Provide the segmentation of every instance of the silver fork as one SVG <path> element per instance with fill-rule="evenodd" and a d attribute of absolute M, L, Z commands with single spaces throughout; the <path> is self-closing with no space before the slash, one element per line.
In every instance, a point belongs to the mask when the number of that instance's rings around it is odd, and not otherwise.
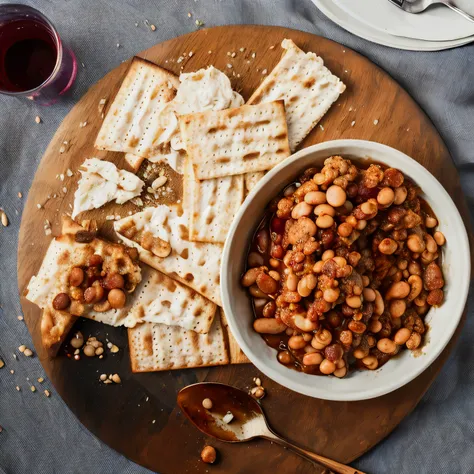
<path fill-rule="evenodd" d="M 469 14 L 453 4 L 451 0 L 388 0 L 393 4 L 410 13 L 418 13 L 422 12 L 432 5 L 437 4 L 443 4 L 464 17 L 470 21 L 474 22 L 474 17 Z"/>

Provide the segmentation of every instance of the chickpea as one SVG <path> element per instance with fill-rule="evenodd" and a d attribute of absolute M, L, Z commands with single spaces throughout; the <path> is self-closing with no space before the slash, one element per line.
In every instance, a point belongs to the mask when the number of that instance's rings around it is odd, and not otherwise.
<path fill-rule="evenodd" d="M 387 255 L 391 255 L 398 249 L 398 245 L 397 242 L 392 239 L 388 238 L 384 238 L 380 243 L 378 247 L 379 251 L 383 254 Z"/>
<path fill-rule="evenodd" d="M 395 198 L 395 194 L 393 190 L 389 187 L 385 187 L 380 190 L 377 196 L 377 202 L 382 206 L 388 206 L 392 204 Z"/>
<path fill-rule="evenodd" d="M 292 336 L 288 341 L 288 345 L 291 349 L 296 350 L 302 349 L 306 346 L 306 342 L 302 336 Z"/>
<path fill-rule="evenodd" d="M 277 357 L 279 362 L 285 365 L 287 365 L 291 363 L 292 362 L 292 358 L 289 352 L 290 351 L 284 350 L 286 351 L 279 351 Z"/>
<path fill-rule="evenodd" d="M 394 342 L 399 345 L 403 345 L 407 342 L 411 335 L 411 330 L 407 328 L 400 328 L 396 333 L 394 337 Z"/>
<path fill-rule="evenodd" d="M 320 204 L 314 208 L 314 213 L 316 216 L 327 215 L 334 217 L 336 213 L 335 209 L 331 206 L 328 204 Z"/>
<path fill-rule="evenodd" d="M 107 298 L 111 306 L 116 309 L 120 309 L 124 307 L 126 302 L 126 297 L 125 293 L 121 289 L 115 288 L 109 292 L 109 293 Z"/>
<path fill-rule="evenodd" d="M 298 219 L 301 217 L 305 217 L 309 216 L 312 212 L 313 211 L 313 207 L 311 205 L 304 201 L 298 203 L 293 209 L 290 216 L 294 219 Z"/>
<path fill-rule="evenodd" d="M 429 216 L 427 216 L 425 220 L 425 226 L 428 228 L 433 228 L 437 226 L 438 224 L 438 222 L 436 218 Z"/>
<path fill-rule="evenodd" d="M 287 287 L 289 291 L 296 291 L 299 281 L 298 276 L 293 273 L 292 273 L 288 275 L 286 282 Z"/>
<path fill-rule="evenodd" d="M 215 448 L 211 446 L 205 446 L 202 451 L 201 454 L 201 458 L 204 463 L 213 464 L 216 460 L 217 454 Z"/>
<path fill-rule="evenodd" d="M 323 349 L 328 345 L 330 344 L 332 340 L 332 336 L 331 332 L 326 329 L 322 329 L 322 330 L 315 334 L 311 342 L 312 347 L 319 350 Z"/>
<path fill-rule="evenodd" d="M 375 334 L 381 331 L 382 327 L 382 323 L 378 320 L 372 320 L 369 325 L 369 331 Z"/>
<path fill-rule="evenodd" d="M 336 366 L 336 369 L 338 369 L 342 368 L 346 366 L 346 364 L 343 358 L 340 359 L 336 361 L 334 361 Z"/>
<path fill-rule="evenodd" d="M 364 300 L 370 302 L 374 302 L 376 298 L 376 296 L 375 291 L 371 288 L 364 288 L 363 290 L 363 294 Z"/>
<path fill-rule="evenodd" d="M 253 327 L 256 332 L 263 334 L 278 334 L 283 332 L 287 327 L 282 321 L 272 318 L 259 318 L 254 320 Z"/>
<path fill-rule="evenodd" d="M 338 226 L 338 234 L 343 237 L 349 237 L 351 234 L 353 230 L 353 228 L 349 223 L 345 222 Z"/>
<path fill-rule="evenodd" d="M 326 203 L 326 193 L 319 191 L 310 191 L 305 195 L 304 200 L 307 203 L 311 205 L 317 205 Z"/>
<path fill-rule="evenodd" d="M 329 303 L 333 303 L 336 302 L 339 297 L 340 293 L 340 290 L 336 288 L 335 289 L 331 288 L 329 288 L 323 291 L 323 299 Z"/>
<path fill-rule="evenodd" d="M 360 307 L 362 303 L 361 299 L 359 296 L 353 295 L 355 296 L 346 297 L 346 299 L 345 301 L 348 306 L 354 309 L 356 309 Z"/>
<path fill-rule="evenodd" d="M 373 370 L 377 369 L 378 365 L 378 361 L 376 357 L 372 355 L 370 355 L 362 359 L 362 362 L 368 369 Z"/>
<path fill-rule="evenodd" d="M 323 356 L 318 352 L 314 352 L 312 353 L 308 353 L 304 355 L 302 361 L 304 365 L 309 366 L 316 365 L 320 365 L 323 360 Z"/>
<path fill-rule="evenodd" d="M 396 300 L 394 300 L 390 302 L 389 309 L 390 315 L 394 318 L 400 318 L 405 312 L 406 308 L 406 304 L 404 300 L 400 299 Z"/>
<path fill-rule="evenodd" d="M 74 287 L 79 287 L 82 283 L 84 279 L 84 271 L 79 267 L 73 267 L 69 276 L 69 284 Z"/>
<path fill-rule="evenodd" d="M 346 194 L 345 190 L 341 187 L 337 185 L 332 185 L 327 189 L 326 193 L 326 197 L 328 204 L 334 207 L 339 207 L 345 204 L 346 198 Z"/>
<path fill-rule="evenodd" d="M 392 354 L 396 351 L 397 347 L 396 343 L 390 339 L 388 338 L 381 338 L 377 343 L 377 348 L 382 352 L 386 354 Z"/>
<path fill-rule="evenodd" d="M 414 350 L 418 348 L 421 342 L 421 336 L 420 334 L 416 332 L 412 332 L 412 333 L 409 338 L 406 342 L 406 347 L 410 350 Z"/>
<path fill-rule="evenodd" d="M 434 239 L 438 246 L 442 246 L 444 245 L 446 241 L 445 237 L 443 233 L 439 231 L 436 231 L 434 234 Z"/>
<path fill-rule="evenodd" d="M 322 261 L 324 262 L 330 259 L 334 258 L 335 254 L 333 250 L 326 250 L 322 255 Z"/>
<path fill-rule="evenodd" d="M 401 187 L 396 188 L 394 192 L 394 205 L 398 205 L 402 204 L 405 200 L 407 196 L 407 190 L 405 186 L 401 186 Z"/>
<path fill-rule="evenodd" d="M 408 237 L 407 242 L 407 246 L 412 252 L 417 253 L 422 253 L 425 249 L 425 244 L 417 234 L 410 234 Z"/>
<path fill-rule="evenodd" d="M 316 220 L 316 224 L 319 228 L 324 229 L 326 229 L 332 227 L 334 223 L 334 220 L 332 216 L 323 214 L 325 215 L 320 215 Z"/>
<path fill-rule="evenodd" d="M 329 359 L 325 359 L 321 362 L 320 367 L 320 372 L 326 375 L 332 374 L 336 369 L 334 362 L 327 360 Z"/>

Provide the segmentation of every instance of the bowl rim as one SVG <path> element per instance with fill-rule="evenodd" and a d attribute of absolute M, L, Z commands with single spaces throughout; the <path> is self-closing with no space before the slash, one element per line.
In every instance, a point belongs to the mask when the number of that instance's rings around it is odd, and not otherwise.
<path fill-rule="evenodd" d="M 287 389 L 315 398 L 338 401 L 350 401 L 363 400 L 378 397 L 391 392 L 407 384 L 416 378 L 433 363 L 449 343 L 459 325 L 468 296 L 471 270 L 469 241 L 465 226 L 457 208 L 448 193 L 437 179 L 422 165 L 406 154 L 392 147 L 374 141 L 351 139 L 338 139 L 324 142 L 304 148 L 287 158 L 267 173 L 256 185 L 249 194 L 239 209 L 232 223 L 224 246 L 220 271 L 221 291 L 221 297 L 225 314 L 232 333 L 242 350 L 252 363 L 264 374 Z M 353 392 L 342 391 L 336 394 L 331 393 L 327 394 L 324 387 L 316 387 L 294 382 L 285 377 L 283 373 L 267 365 L 257 356 L 238 330 L 232 309 L 232 303 L 230 299 L 229 288 L 231 284 L 229 266 L 232 262 L 231 255 L 232 244 L 239 226 L 250 204 L 264 186 L 285 168 L 289 167 L 295 162 L 317 152 L 328 150 L 328 156 L 337 153 L 334 148 L 353 147 L 355 156 L 364 148 L 371 148 L 374 154 L 386 154 L 397 155 L 401 161 L 397 168 L 402 168 L 404 161 L 413 167 L 436 187 L 453 214 L 453 218 L 459 228 L 456 244 L 462 247 L 466 254 L 467 265 L 463 266 L 463 272 L 465 276 L 462 287 L 456 287 L 457 303 L 452 313 L 456 323 L 447 331 L 444 339 L 423 357 L 423 362 L 414 371 L 407 371 L 405 376 L 381 385 L 380 388 L 370 388 Z M 357 158 L 363 159 L 361 155 Z M 372 157 L 377 160 L 376 156 Z"/>

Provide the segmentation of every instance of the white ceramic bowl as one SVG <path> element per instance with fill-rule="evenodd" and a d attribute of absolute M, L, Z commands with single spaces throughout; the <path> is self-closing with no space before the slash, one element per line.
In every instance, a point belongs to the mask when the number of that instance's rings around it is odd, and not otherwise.
<path fill-rule="evenodd" d="M 470 276 L 470 254 L 467 234 L 462 220 L 451 198 L 442 186 L 426 169 L 411 158 L 397 150 L 378 143 L 359 140 L 337 140 L 322 143 L 302 150 L 287 159 L 268 173 L 257 185 L 244 202 L 233 222 L 224 248 L 221 272 L 221 290 L 224 310 L 233 334 L 242 349 L 255 366 L 268 377 L 290 389 L 303 394 L 321 399 L 346 401 L 368 399 L 388 393 L 408 383 L 429 367 L 449 342 L 459 322 L 467 299 Z M 240 284 L 250 241 L 263 215 L 264 210 L 269 201 L 306 169 L 314 165 L 321 166 L 324 159 L 332 155 L 341 155 L 357 162 L 369 158 L 389 166 L 399 169 L 421 187 L 424 197 L 436 214 L 440 223 L 439 228 L 445 235 L 447 242 L 443 248 L 443 271 L 446 282 L 444 303 L 441 307 L 431 309 L 425 318 L 430 328 L 425 339 L 421 355 L 405 350 L 376 371 L 354 371 L 344 378 L 308 375 L 285 367 L 277 361 L 276 353 L 252 328 L 253 314 L 249 294 Z"/>

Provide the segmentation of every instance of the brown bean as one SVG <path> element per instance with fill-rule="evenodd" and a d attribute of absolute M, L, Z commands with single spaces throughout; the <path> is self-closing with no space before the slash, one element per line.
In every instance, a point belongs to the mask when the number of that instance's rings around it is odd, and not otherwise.
<path fill-rule="evenodd" d="M 433 237 L 438 246 L 442 246 L 444 245 L 446 241 L 445 237 L 443 233 L 439 231 L 435 232 Z"/>
<path fill-rule="evenodd" d="M 339 340 L 343 345 L 347 346 L 351 346 L 353 341 L 353 335 L 351 331 L 349 330 L 344 330 L 340 332 L 339 336 Z"/>
<path fill-rule="evenodd" d="M 369 325 L 369 331 L 375 334 L 381 331 L 382 329 L 382 323 L 378 320 L 372 320 Z"/>
<path fill-rule="evenodd" d="M 407 246 L 412 252 L 417 253 L 421 253 L 425 250 L 426 246 L 424 241 L 421 239 L 419 235 L 415 234 L 410 234 L 408 237 L 407 242 Z"/>
<path fill-rule="evenodd" d="M 314 214 L 317 216 L 328 215 L 332 217 L 334 217 L 336 213 L 335 209 L 331 206 L 328 204 L 320 204 L 314 208 Z"/>
<path fill-rule="evenodd" d="M 388 301 L 392 299 L 402 299 L 407 297 L 410 292 L 410 285 L 406 282 L 400 281 L 392 284 L 389 288 L 385 294 L 385 299 Z"/>
<path fill-rule="evenodd" d="M 382 315 L 385 307 L 383 299 L 379 291 L 375 290 L 376 297 L 374 303 L 374 313 L 378 315 Z"/>
<path fill-rule="evenodd" d="M 403 203 L 405 200 L 407 196 L 407 191 L 406 187 L 402 186 L 400 187 L 395 189 L 394 194 L 395 192 L 394 203 L 395 205 L 399 205 Z"/>
<path fill-rule="evenodd" d="M 65 293 L 60 293 L 56 295 L 56 296 L 53 300 L 52 304 L 54 309 L 59 311 L 64 310 L 70 305 L 71 301 L 69 295 Z"/>
<path fill-rule="evenodd" d="M 331 344 L 332 336 L 331 332 L 326 329 L 322 329 L 322 330 L 315 334 L 311 342 L 312 347 L 319 350 L 324 349 L 327 345 Z"/>
<path fill-rule="evenodd" d="M 377 343 L 377 348 L 382 352 L 385 354 L 393 354 L 396 350 L 397 346 L 396 346 L 395 342 L 388 338 L 381 338 Z"/>
<path fill-rule="evenodd" d="M 433 306 L 437 306 L 441 305 L 444 299 L 444 294 L 443 290 L 439 289 L 431 290 L 427 297 L 426 301 L 428 305 Z"/>
<path fill-rule="evenodd" d="M 303 277 L 299 282 L 297 286 L 297 290 L 299 294 L 303 297 L 308 297 L 316 286 L 317 284 L 317 278 L 316 276 L 312 274 L 308 274 Z"/>
<path fill-rule="evenodd" d="M 407 300 L 408 302 L 412 301 L 417 298 L 420 294 L 423 288 L 423 282 L 420 276 L 418 275 L 410 275 L 407 280 L 410 285 L 410 292 L 408 296 L 407 295 Z"/>
<path fill-rule="evenodd" d="M 241 284 L 245 287 L 249 287 L 254 284 L 255 284 L 257 277 L 262 271 L 261 267 L 256 267 L 258 268 L 252 268 L 248 270 L 247 271 L 243 276 L 241 280 Z"/>
<path fill-rule="evenodd" d="M 256 278 L 256 283 L 259 289 L 263 292 L 267 294 L 276 293 L 278 290 L 279 286 L 278 282 L 274 280 L 271 276 L 261 271 Z"/>
<path fill-rule="evenodd" d="M 338 228 L 338 234 L 343 237 L 349 237 L 351 234 L 353 230 L 353 228 L 349 223 L 345 222 L 341 224 L 340 224 Z"/>
<path fill-rule="evenodd" d="M 353 320 L 348 323 L 348 327 L 353 333 L 358 334 L 363 334 L 366 330 L 366 324 L 360 321 L 355 321 Z"/>
<path fill-rule="evenodd" d="M 345 190 L 341 187 L 337 185 L 332 185 L 327 189 L 326 193 L 326 197 L 328 204 L 334 207 L 339 207 L 345 204 L 346 198 L 346 194 Z"/>
<path fill-rule="evenodd" d="M 418 348 L 421 342 L 421 336 L 420 334 L 416 332 L 412 332 L 412 333 L 409 338 L 406 342 L 406 347 L 411 350 L 414 350 Z"/>
<path fill-rule="evenodd" d="M 269 234 L 267 230 L 262 229 L 258 232 L 256 236 L 257 246 L 258 250 L 262 253 L 266 252 L 268 248 L 270 243 L 270 239 Z"/>
<path fill-rule="evenodd" d="M 374 290 L 371 288 L 365 288 L 364 287 L 363 292 L 364 301 L 370 302 L 374 302 L 376 298 L 376 294 Z"/>
<path fill-rule="evenodd" d="M 302 349 L 306 346 L 306 342 L 302 336 L 298 335 L 289 338 L 288 343 L 288 347 L 289 347 L 294 350 L 297 350 Z"/>
<path fill-rule="evenodd" d="M 337 288 L 329 288 L 324 290 L 323 295 L 323 299 L 329 303 L 333 303 L 336 302 L 340 295 L 340 290 Z"/>
<path fill-rule="evenodd" d="M 71 271 L 69 277 L 69 284 L 72 286 L 77 287 L 81 285 L 84 279 L 84 271 L 79 267 L 73 267 Z"/>
<path fill-rule="evenodd" d="M 360 296 L 357 296 L 356 295 L 347 297 L 345 301 L 348 306 L 354 309 L 356 309 L 360 307 L 362 303 Z"/>
<path fill-rule="evenodd" d="M 438 223 L 437 219 L 431 216 L 427 216 L 425 220 L 425 226 L 428 228 L 433 228 L 437 226 L 438 224 Z"/>
<path fill-rule="evenodd" d="M 392 318 L 400 318 L 405 312 L 406 308 L 406 304 L 404 300 L 402 299 L 396 299 L 392 301 L 391 300 L 389 307 L 389 311 Z"/>
<path fill-rule="evenodd" d="M 264 263 L 264 259 L 262 255 L 257 252 L 252 252 L 248 254 L 247 262 L 249 267 L 253 268 L 262 266 Z"/>
<path fill-rule="evenodd" d="M 285 350 L 278 352 L 278 353 L 277 357 L 280 363 L 287 365 L 291 363 L 292 362 L 292 358 L 289 352 L 290 351 Z"/>
<path fill-rule="evenodd" d="M 302 217 L 306 217 L 310 215 L 311 214 L 313 210 L 313 206 L 304 201 L 303 200 L 302 202 L 298 203 L 293 209 L 291 213 L 291 217 L 296 220 Z"/>
<path fill-rule="evenodd" d="M 283 332 L 287 327 L 283 322 L 277 319 L 271 318 L 259 318 L 254 320 L 253 327 L 256 332 L 263 334 L 278 334 Z"/>
<path fill-rule="evenodd" d="M 326 203 L 326 193 L 319 191 L 311 191 L 306 194 L 304 198 L 305 202 L 311 205 L 317 205 Z"/>
<path fill-rule="evenodd" d="M 413 261 L 411 262 L 410 262 L 408 266 L 408 270 L 411 275 L 422 275 L 422 272 L 420 264 L 417 262 Z"/>
<path fill-rule="evenodd" d="M 116 289 L 116 288 L 120 289 L 124 288 L 125 284 L 125 281 L 123 276 L 118 273 L 110 273 L 105 276 L 103 283 L 104 288 L 108 290 Z"/>
<path fill-rule="evenodd" d="M 100 255 L 96 254 L 94 254 L 89 258 L 88 265 L 88 266 L 93 267 L 95 267 L 100 265 L 103 263 L 103 259 Z"/>
<path fill-rule="evenodd" d="M 267 299 L 269 298 L 268 295 L 261 290 L 260 289 L 256 284 L 253 284 L 253 285 L 249 287 L 249 291 L 252 296 L 256 298 L 263 298 Z"/>
<path fill-rule="evenodd" d="M 276 311 L 276 303 L 273 301 L 268 301 L 270 302 L 266 303 L 262 311 L 262 315 L 266 318 L 269 318 L 274 316 Z"/>
<path fill-rule="evenodd" d="M 338 369 L 336 369 L 333 373 L 333 375 L 339 378 L 340 378 L 344 377 L 347 373 L 347 369 L 346 367 L 342 367 Z"/>
<path fill-rule="evenodd" d="M 334 343 L 329 345 L 325 347 L 324 352 L 325 358 L 333 362 L 335 362 L 343 358 L 344 353 L 343 349 L 341 345 L 337 343 Z"/>
<path fill-rule="evenodd" d="M 424 286 L 428 290 L 441 289 L 444 285 L 444 281 L 442 273 L 440 268 L 435 262 L 431 262 L 426 268 L 423 277 Z"/>
<path fill-rule="evenodd" d="M 208 445 L 204 447 L 201 453 L 201 459 L 204 463 L 213 464 L 215 461 L 217 456 L 216 451 L 214 447 Z"/>
<path fill-rule="evenodd" d="M 362 359 L 362 362 L 368 369 L 373 370 L 377 369 L 378 365 L 378 361 L 376 357 L 372 355 L 370 355 Z"/>
<path fill-rule="evenodd" d="M 368 356 L 369 352 L 369 349 L 356 348 L 353 352 L 353 356 L 357 359 L 362 359 Z"/>
<path fill-rule="evenodd" d="M 109 292 L 109 293 L 107 298 L 111 306 L 116 309 L 120 309 L 124 307 L 126 302 L 126 297 L 125 293 L 121 289 L 115 288 Z"/>
<path fill-rule="evenodd" d="M 332 216 L 324 214 L 317 217 L 316 222 L 317 227 L 323 229 L 327 229 L 333 226 L 334 222 L 334 220 Z"/>
<path fill-rule="evenodd" d="M 320 367 L 321 374 L 322 373 L 326 375 L 332 374 L 336 369 L 335 363 L 326 359 L 325 359 L 321 362 Z"/>
<path fill-rule="evenodd" d="M 303 364 L 304 365 L 309 366 L 316 365 L 320 365 L 323 360 L 323 356 L 320 353 L 316 352 L 311 352 L 313 353 L 308 353 L 304 355 L 302 360 Z"/>
<path fill-rule="evenodd" d="M 399 345 L 403 345 L 407 342 L 410 337 L 412 332 L 410 329 L 406 328 L 400 328 L 396 333 L 394 337 L 394 342 Z"/>
<path fill-rule="evenodd" d="M 82 316 L 85 310 L 84 306 L 81 302 L 77 301 L 72 301 L 68 310 L 70 314 L 77 316 Z"/>

